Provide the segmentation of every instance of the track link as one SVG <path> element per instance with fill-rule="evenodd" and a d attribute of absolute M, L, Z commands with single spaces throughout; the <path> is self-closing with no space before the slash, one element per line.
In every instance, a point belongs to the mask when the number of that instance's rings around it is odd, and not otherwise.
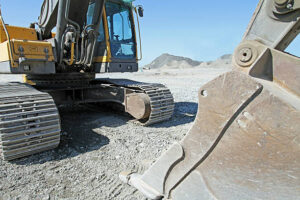
<path fill-rule="evenodd" d="M 142 92 L 148 95 L 150 99 L 151 113 L 148 119 L 138 121 L 143 125 L 146 126 L 165 121 L 171 118 L 174 112 L 174 99 L 172 94 L 169 89 L 165 86 L 161 84 L 153 83 L 146 83 L 140 82 L 124 79 L 105 79 L 105 82 L 119 86 L 134 89 L 138 92 Z"/>
<path fill-rule="evenodd" d="M 48 75 L 42 76 L 28 75 L 27 79 L 35 83 L 34 87 L 48 92 L 57 89 L 66 87 L 75 89 L 82 88 L 96 88 L 97 84 L 101 89 L 102 84 L 107 84 L 112 85 L 118 88 L 128 88 L 132 90 L 137 93 L 143 93 L 147 94 L 150 100 L 151 111 L 150 116 L 146 119 L 141 120 L 136 122 L 142 125 L 146 126 L 165 121 L 171 118 L 174 112 L 174 99 L 169 89 L 162 84 L 138 82 L 136 81 L 125 79 L 108 79 L 104 78 L 96 79 L 92 80 L 95 74 L 63 74 L 59 75 L 54 75 L 52 76 Z M 119 101 L 119 99 L 116 100 Z"/>
<path fill-rule="evenodd" d="M 55 148 L 59 145 L 61 128 L 58 110 L 52 98 L 49 94 L 41 92 L 28 85 L 19 83 L 9 83 L 7 84 L 0 84 L 0 155 L 5 160 L 11 160 L 47 150 Z"/>
<path fill-rule="evenodd" d="M 150 99 L 151 111 L 150 117 L 145 121 L 139 121 L 145 126 L 165 121 L 171 118 L 174 112 L 174 100 L 170 90 L 163 85 L 159 84 L 150 84 L 148 85 L 139 85 L 138 87 L 149 96 Z"/>

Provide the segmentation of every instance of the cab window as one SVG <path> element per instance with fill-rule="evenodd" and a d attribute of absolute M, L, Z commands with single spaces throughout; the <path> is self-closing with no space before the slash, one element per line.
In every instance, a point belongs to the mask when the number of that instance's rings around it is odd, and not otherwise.
<path fill-rule="evenodd" d="M 116 3 L 108 2 L 106 4 L 106 10 L 110 41 L 111 47 L 111 51 L 112 57 L 122 59 L 132 59 L 136 57 L 136 51 L 132 20 L 131 11 L 131 7 Z"/>

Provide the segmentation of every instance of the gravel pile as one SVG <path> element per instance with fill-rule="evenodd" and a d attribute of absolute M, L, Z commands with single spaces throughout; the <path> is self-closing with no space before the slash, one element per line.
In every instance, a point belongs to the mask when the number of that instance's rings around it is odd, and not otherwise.
<path fill-rule="evenodd" d="M 143 67 L 146 69 L 155 69 L 168 68 L 172 69 L 189 68 L 195 67 L 201 64 L 203 62 L 193 60 L 189 58 L 180 56 L 176 56 L 165 53 L 155 59 L 149 64 Z"/>
<path fill-rule="evenodd" d="M 0 200 L 13 199 L 43 199 L 47 200 L 58 199 L 118 199 L 139 200 L 144 198 L 138 191 L 122 183 L 118 178 L 118 174 L 123 170 L 130 169 L 141 173 L 145 170 L 173 143 L 182 139 L 192 125 L 197 111 L 197 92 L 202 85 L 217 76 L 229 70 L 222 68 L 218 69 L 203 69 L 180 71 L 173 70 L 165 71 L 148 71 L 143 73 L 129 74 L 119 74 L 109 75 L 110 78 L 126 78 L 146 82 L 157 82 L 167 85 L 173 93 L 176 103 L 175 113 L 173 118 L 169 121 L 148 127 L 142 127 L 132 122 L 132 118 L 124 113 L 110 112 L 108 108 L 91 106 L 80 106 L 59 108 L 62 122 L 62 138 L 59 148 L 10 162 L 0 161 Z M 7 76 L 1 75 L 1 80 L 14 81 L 22 78 L 19 76 Z"/>

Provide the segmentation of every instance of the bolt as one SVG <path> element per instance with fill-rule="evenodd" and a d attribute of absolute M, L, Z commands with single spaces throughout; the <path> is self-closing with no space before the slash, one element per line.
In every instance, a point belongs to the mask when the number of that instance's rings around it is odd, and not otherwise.
<path fill-rule="evenodd" d="M 24 48 L 21 46 L 19 46 L 18 51 L 20 52 L 24 52 Z"/>
<path fill-rule="evenodd" d="M 239 59 L 240 61 L 245 63 L 250 61 L 252 58 L 252 50 L 249 48 L 244 48 L 240 50 L 239 55 Z"/>
<path fill-rule="evenodd" d="M 203 97 L 207 97 L 208 96 L 208 92 L 206 90 L 202 90 L 200 93 Z"/>
<path fill-rule="evenodd" d="M 286 8 L 290 10 L 294 9 L 293 8 L 293 6 L 290 2 L 289 4 L 287 4 Z"/>

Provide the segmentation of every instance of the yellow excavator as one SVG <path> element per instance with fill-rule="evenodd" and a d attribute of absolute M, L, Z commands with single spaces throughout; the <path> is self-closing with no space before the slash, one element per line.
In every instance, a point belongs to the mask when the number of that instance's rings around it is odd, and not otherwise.
<path fill-rule="evenodd" d="M 0 156 L 5 160 L 11 160 L 54 148 L 59 145 L 61 128 L 59 113 L 57 107 L 61 105 L 110 102 L 119 104 L 142 125 L 151 125 L 171 118 L 174 108 L 174 102 L 172 94 L 164 85 L 139 82 L 123 79 L 96 79 L 96 73 L 129 72 L 138 72 L 139 51 L 138 44 L 141 40 L 139 32 L 139 16 L 143 17 L 143 10 L 142 6 L 135 7 L 131 0 L 44 0 L 41 10 L 38 23 L 32 23 L 29 28 L 17 27 L 5 24 L 3 17 L 0 14 L 0 74 L 25 74 L 24 83 L 5 83 L 0 85 Z"/>
<path fill-rule="evenodd" d="M 199 91 L 199 103 L 197 116 L 193 126 L 182 141 L 173 145 L 142 175 L 131 172 L 120 173 L 121 180 L 133 186 L 150 199 L 194 200 L 205 199 L 300 199 L 300 59 L 284 51 L 300 32 L 300 0 L 260 0 L 257 8 L 242 41 L 235 51 L 233 58 L 234 70 L 220 76 L 202 87 Z M 26 74 L 24 83 L 9 83 L 0 85 L 0 154 L 3 159 L 10 160 L 56 147 L 59 143 L 60 135 L 60 123 L 57 105 L 108 102 L 121 103 L 127 112 L 146 125 L 171 118 L 174 109 L 173 98 L 169 90 L 162 85 L 142 83 L 126 80 L 96 79 L 95 73 L 120 72 L 133 72 L 138 70 L 138 48 L 134 22 L 134 14 L 143 16 L 143 8 L 134 6 L 130 0 L 44 0 L 38 23 L 25 28 L 6 25 L 0 16 L 0 74 Z"/>
<path fill-rule="evenodd" d="M 300 32 L 300 0 L 260 0 L 255 12 L 242 41 L 234 52 L 233 59 L 234 70 L 220 76 L 203 86 L 199 91 L 199 99 L 198 112 L 193 126 L 181 142 L 173 145 L 142 175 L 130 172 L 122 172 L 120 176 L 121 180 L 137 189 L 149 199 L 193 200 L 208 199 L 252 199 L 288 200 L 295 199 L 300 199 L 300 59 L 284 51 Z"/>

